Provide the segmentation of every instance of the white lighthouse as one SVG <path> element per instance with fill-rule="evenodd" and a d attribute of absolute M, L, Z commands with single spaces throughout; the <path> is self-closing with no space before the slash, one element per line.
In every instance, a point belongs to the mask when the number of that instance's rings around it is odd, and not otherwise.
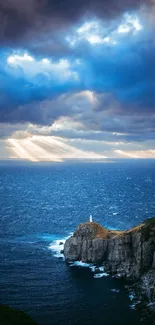
<path fill-rule="evenodd" d="M 92 215 L 90 215 L 90 222 L 94 221 L 92 219 Z"/>

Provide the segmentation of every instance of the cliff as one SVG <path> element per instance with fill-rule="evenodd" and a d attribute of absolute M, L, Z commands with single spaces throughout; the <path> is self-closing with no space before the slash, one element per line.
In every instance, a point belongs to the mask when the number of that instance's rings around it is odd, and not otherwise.
<path fill-rule="evenodd" d="M 72 237 L 67 240 L 64 247 L 64 254 L 66 261 L 74 261 L 79 260 L 90 263 L 103 264 L 106 272 L 113 274 L 118 274 L 123 277 L 133 280 L 139 279 L 143 274 L 151 269 L 155 269 L 155 218 L 147 220 L 138 226 L 126 231 L 110 231 L 104 228 L 100 225 L 94 222 L 90 223 L 91 222 L 84 223 L 78 226 Z"/>
<path fill-rule="evenodd" d="M 139 287 L 141 288 L 144 295 L 148 300 L 148 302 L 155 302 L 155 218 L 147 220 L 141 224 L 127 231 L 110 231 L 104 228 L 99 224 L 92 222 L 83 223 L 78 226 L 72 237 L 67 240 L 64 247 L 64 255 L 67 262 L 80 260 L 84 262 L 104 265 L 103 266 L 107 273 L 128 279 L 138 283 Z"/>

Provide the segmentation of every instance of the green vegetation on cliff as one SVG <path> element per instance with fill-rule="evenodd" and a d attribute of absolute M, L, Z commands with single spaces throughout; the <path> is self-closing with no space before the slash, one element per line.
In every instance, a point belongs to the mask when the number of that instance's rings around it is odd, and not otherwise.
<path fill-rule="evenodd" d="M 93 238 L 98 238 L 107 239 L 111 238 L 116 235 L 120 233 L 120 231 L 113 231 L 106 229 L 99 224 L 95 222 L 86 222 L 79 225 L 74 233 L 73 237 L 79 237 L 84 238 L 90 240 L 95 239 Z"/>

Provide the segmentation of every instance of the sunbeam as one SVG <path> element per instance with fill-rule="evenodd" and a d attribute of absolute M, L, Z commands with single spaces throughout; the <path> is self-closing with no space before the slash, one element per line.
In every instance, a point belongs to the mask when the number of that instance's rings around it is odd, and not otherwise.
<path fill-rule="evenodd" d="M 34 162 L 41 161 L 46 161 L 61 162 L 65 159 L 102 159 L 107 157 L 95 153 L 91 151 L 85 151 L 72 146 L 66 143 L 60 138 L 55 137 L 37 136 L 33 136 L 28 138 L 22 139 L 8 139 L 9 144 L 11 144 L 10 150 L 16 154 L 16 158 L 26 159 Z"/>

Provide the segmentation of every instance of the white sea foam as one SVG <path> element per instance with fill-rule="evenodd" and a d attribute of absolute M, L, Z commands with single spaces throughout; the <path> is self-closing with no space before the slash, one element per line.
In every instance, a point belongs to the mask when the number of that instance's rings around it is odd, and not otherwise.
<path fill-rule="evenodd" d="M 93 266 L 90 266 L 90 270 L 93 272 L 97 271 L 96 270 L 96 266 L 95 265 L 91 265 Z"/>
<path fill-rule="evenodd" d="M 136 306 L 136 304 L 132 304 L 130 305 L 130 309 L 131 309 L 135 310 Z"/>
<path fill-rule="evenodd" d="M 80 261 L 73 261 L 75 262 L 71 262 L 69 263 L 71 267 L 87 268 L 91 270 L 92 273 L 94 273 L 94 278 L 100 278 L 105 276 L 105 277 L 109 275 L 105 272 L 104 271 L 104 267 L 102 266 L 97 266 L 91 263 L 87 263 Z"/>
<path fill-rule="evenodd" d="M 64 256 L 62 252 L 64 248 L 65 241 L 71 236 L 72 236 L 72 233 L 70 233 L 69 236 L 62 238 L 56 239 L 51 242 L 48 248 L 51 250 L 52 250 L 54 256 L 58 258 L 64 258 Z"/>
<path fill-rule="evenodd" d="M 100 278 L 109 276 L 105 271 L 104 273 L 104 268 L 105 267 L 101 266 L 100 267 L 89 263 L 85 263 L 81 261 L 74 261 L 76 262 L 71 262 L 70 265 L 72 267 L 78 267 L 89 268 L 92 272 L 93 273 L 94 273 L 93 277 L 96 278 Z"/>
<path fill-rule="evenodd" d="M 112 293 L 113 292 L 119 293 L 121 291 L 118 289 L 111 289 Z"/>
<path fill-rule="evenodd" d="M 70 266 L 74 267 L 72 266 L 79 267 L 90 268 L 93 266 L 90 266 L 90 264 L 82 262 L 83 261 L 74 261 L 76 262 L 72 262 L 71 261 Z"/>
<path fill-rule="evenodd" d="M 63 259 L 63 254 L 61 252 L 64 248 L 64 244 L 65 240 L 60 240 L 62 241 L 58 240 L 53 241 L 49 246 L 49 250 L 50 249 L 52 250 L 54 254 L 53 255 L 58 258 L 62 257 Z M 62 242 L 63 244 L 61 245 L 60 243 Z"/>
<path fill-rule="evenodd" d="M 93 274 L 94 272 L 94 278 L 100 278 L 105 276 L 109 276 L 108 275 L 104 270 L 104 267 L 102 266 L 97 266 L 91 263 L 85 263 L 81 261 L 75 261 L 69 263 L 71 267 L 79 267 L 88 268 L 90 269 Z M 73 235 L 73 233 L 70 233 L 69 236 L 59 239 L 54 239 L 50 244 L 48 247 L 51 251 L 52 249 L 53 255 L 57 258 L 63 258 L 64 260 L 64 256 L 62 252 L 64 250 L 64 246 L 65 242 L 69 237 Z"/>
<path fill-rule="evenodd" d="M 108 275 L 108 274 L 104 272 L 102 273 L 96 273 L 94 274 L 94 278 L 98 278 L 107 277 Z"/>
<path fill-rule="evenodd" d="M 131 293 L 130 295 L 129 293 L 129 297 L 132 302 L 135 297 L 134 294 Z"/>
<path fill-rule="evenodd" d="M 135 296 L 134 295 L 132 299 L 130 298 L 132 300 L 132 304 L 130 305 L 130 309 L 131 309 L 135 310 L 138 303 L 139 305 L 140 301 L 139 300 L 135 300 Z"/>
<path fill-rule="evenodd" d="M 136 305 L 140 302 L 139 301 L 135 301 L 135 292 L 130 290 L 129 297 L 130 301 L 131 299 L 132 304 L 130 305 L 130 309 L 136 310 L 134 309 L 136 309 Z"/>
<path fill-rule="evenodd" d="M 135 292 L 132 290 L 130 290 L 129 294 L 129 298 L 132 302 L 135 298 Z"/>
<path fill-rule="evenodd" d="M 102 266 L 97 269 L 101 272 L 104 272 L 104 267 Z"/>
<path fill-rule="evenodd" d="M 101 272 L 104 272 L 104 266 L 100 266 L 92 265 L 91 267 L 90 265 L 90 270 L 91 268 L 92 272 L 99 272 L 97 273 Z"/>

